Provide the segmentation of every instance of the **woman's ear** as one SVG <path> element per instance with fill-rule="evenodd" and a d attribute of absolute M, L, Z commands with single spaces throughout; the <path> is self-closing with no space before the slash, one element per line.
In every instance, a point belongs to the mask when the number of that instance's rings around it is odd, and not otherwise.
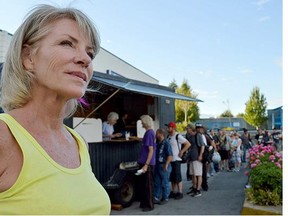
<path fill-rule="evenodd" d="M 33 65 L 32 54 L 32 50 L 31 46 L 30 46 L 26 44 L 24 44 L 22 50 L 21 56 L 23 65 L 24 66 L 26 70 L 31 71 L 33 71 Z"/>

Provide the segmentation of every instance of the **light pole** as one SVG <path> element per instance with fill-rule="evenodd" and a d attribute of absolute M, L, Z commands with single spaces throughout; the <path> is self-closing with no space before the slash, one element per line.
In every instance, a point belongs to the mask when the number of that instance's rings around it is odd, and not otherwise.
<path fill-rule="evenodd" d="M 223 101 L 223 104 L 227 106 L 227 111 L 230 111 L 231 114 L 230 108 L 230 104 L 228 99 L 225 100 L 227 101 Z M 229 127 L 232 128 L 231 118 L 230 114 L 228 118 L 229 118 Z"/>

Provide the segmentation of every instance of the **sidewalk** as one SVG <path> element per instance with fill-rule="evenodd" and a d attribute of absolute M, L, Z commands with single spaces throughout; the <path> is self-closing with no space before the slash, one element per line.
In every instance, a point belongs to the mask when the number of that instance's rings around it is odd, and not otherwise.
<path fill-rule="evenodd" d="M 111 215 L 183 215 L 240 215 L 244 200 L 244 191 L 245 185 L 247 181 L 247 176 L 244 174 L 245 170 L 244 166 L 242 166 L 240 172 L 230 172 L 222 171 L 217 173 L 212 177 L 208 178 L 209 191 L 202 191 L 202 196 L 195 198 L 185 194 L 191 186 L 191 182 L 186 181 L 186 164 L 182 164 L 183 191 L 184 197 L 183 199 L 179 200 L 170 199 L 168 203 L 164 205 L 155 205 L 154 211 L 146 212 L 142 212 L 139 206 L 139 201 L 135 201 L 131 206 L 120 211 L 112 210 Z"/>

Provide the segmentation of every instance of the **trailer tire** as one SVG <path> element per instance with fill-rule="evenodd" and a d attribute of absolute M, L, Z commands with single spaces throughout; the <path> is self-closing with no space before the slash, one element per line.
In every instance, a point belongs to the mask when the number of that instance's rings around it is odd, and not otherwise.
<path fill-rule="evenodd" d="M 129 176 L 126 176 L 120 188 L 119 188 L 115 190 L 113 195 L 114 201 L 116 204 L 120 204 L 125 208 L 131 206 L 135 198 L 135 184 L 133 178 Z"/>

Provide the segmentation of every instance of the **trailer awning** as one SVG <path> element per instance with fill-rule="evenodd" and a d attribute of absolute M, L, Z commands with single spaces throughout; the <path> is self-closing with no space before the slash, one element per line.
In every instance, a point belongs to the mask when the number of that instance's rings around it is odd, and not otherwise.
<path fill-rule="evenodd" d="M 104 78 L 104 77 L 93 76 L 92 80 L 100 83 L 103 84 L 117 88 L 119 88 L 123 90 L 130 91 L 146 95 L 157 96 L 171 98 L 181 100 L 191 101 L 200 102 L 204 102 L 198 99 L 178 94 L 172 91 L 167 87 L 154 84 L 147 83 L 135 81 L 133 80 L 120 80 Z"/>

